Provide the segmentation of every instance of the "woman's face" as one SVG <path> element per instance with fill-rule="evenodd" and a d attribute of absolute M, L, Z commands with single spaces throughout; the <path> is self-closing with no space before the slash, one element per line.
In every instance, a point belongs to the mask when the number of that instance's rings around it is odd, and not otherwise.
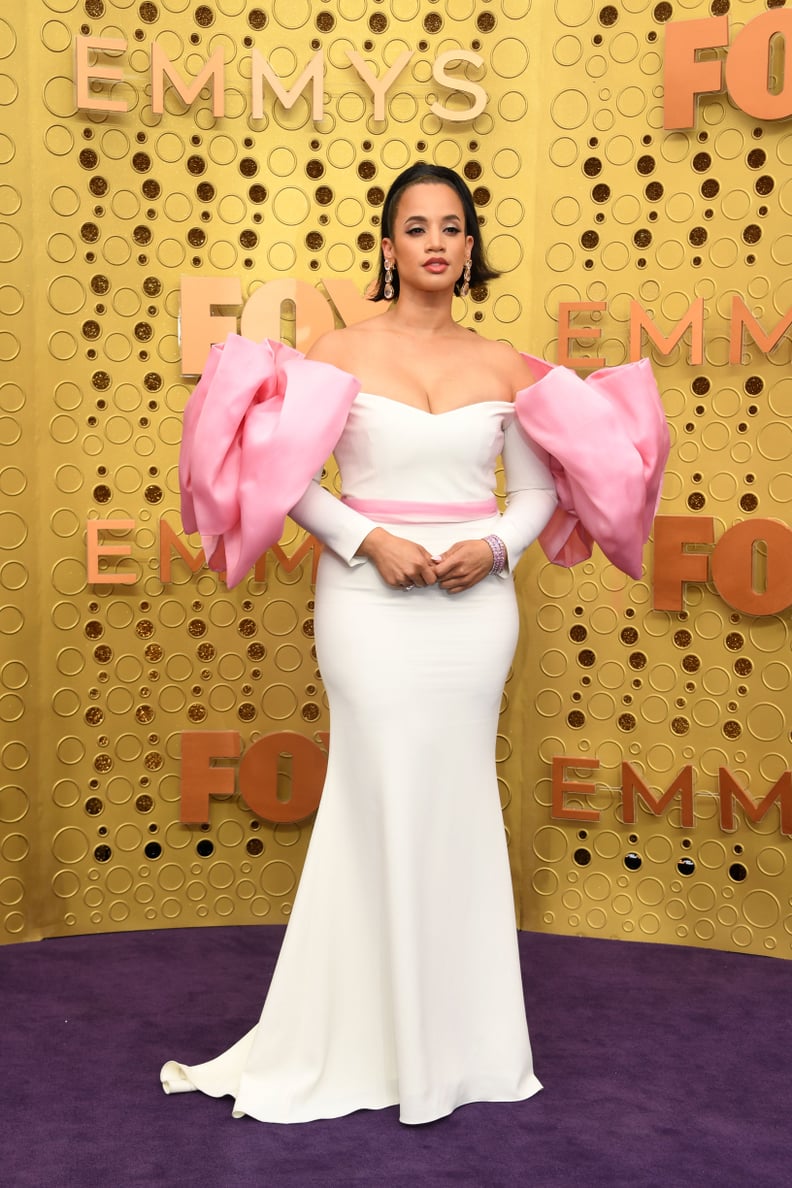
<path fill-rule="evenodd" d="M 383 238 L 382 244 L 385 258 L 395 260 L 400 282 L 400 292 L 409 287 L 425 292 L 444 291 L 452 287 L 459 278 L 473 245 L 473 237 L 465 235 L 464 211 L 459 197 L 453 188 L 443 183 L 416 183 L 402 193 L 393 216 L 393 238 Z"/>

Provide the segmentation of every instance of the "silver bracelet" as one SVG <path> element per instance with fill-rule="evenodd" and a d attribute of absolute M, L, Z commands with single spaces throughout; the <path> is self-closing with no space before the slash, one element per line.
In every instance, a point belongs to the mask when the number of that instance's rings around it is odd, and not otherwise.
<path fill-rule="evenodd" d="M 491 548 L 493 555 L 493 563 L 489 574 L 501 574 L 507 566 L 507 553 L 505 544 L 499 536 L 492 534 L 483 538 Z"/>

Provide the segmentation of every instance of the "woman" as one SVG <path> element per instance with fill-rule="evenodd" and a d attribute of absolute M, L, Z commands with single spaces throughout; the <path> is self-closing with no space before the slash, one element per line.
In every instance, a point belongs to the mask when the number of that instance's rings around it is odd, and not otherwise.
<path fill-rule="evenodd" d="M 273 1122 L 302 1121 L 399 1103 L 402 1122 L 423 1123 L 447 1114 L 466 1101 L 526 1099 L 541 1087 L 533 1072 L 522 994 L 509 866 L 495 774 L 495 743 L 501 694 L 516 642 L 518 619 L 511 573 L 521 554 L 548 522 L 556 506 L 555 486 L 542 451 L 528 440 L 515 417 L 515 394 L 529 387 L 535 376 L 515 350 L 462 329 L 452 318 L 453 294 L 490 278 L 471 197 L 461 177 L 443 168 L 418 163 L 395 180 L 382 211 L 382 269 L 372 297 L 390 303 L 383 316 L 323 336 L 308 355 L 329 379 L 338 369 L 359 381 L 335 451 L 345 494 L 340 502 L 314 482 L 292 508 L 291 515 L 326 543 L 317 578 L 316 644 L 331 710 L 331 742 L 326 782 L 294 909 L 259 1024 L 228 1052 L 200 1067 L 166 1064 L 161 1075 L 167 1092 L 196 1088 L 213 1095 L 233 1094 L 235 1113 Z M 510 499 L 502 517 L 491 494 L 497 456 L 503 456 Z"/>

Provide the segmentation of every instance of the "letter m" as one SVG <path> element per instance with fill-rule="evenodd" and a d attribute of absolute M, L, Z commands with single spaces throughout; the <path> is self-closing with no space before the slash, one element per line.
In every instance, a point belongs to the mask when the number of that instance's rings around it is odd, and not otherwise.
<path fill-rule="evenodd" d="M 647 786 L 640 775 L 629 762 L 622 762 L 622 802 L 624 823 L 631 824 L 636 822 L 636 797 L 639 796 L 648 809 L 655 815 L 660 815 L 676 795 L 681 795 L 681 823 L 684 828 L 692 828 L 694 824 L 692 765 L 687 765 L 680 770 L 663 795 L 657 798 Z"/>
<path fill-rule="evenodd" d="M 212 88 L 212 112 L 215 117 L 225 116 L 224 70 L 223 51 L 220 46 L 213 52 L 198 75 L 187 81 L 179 73 L 156 39 L 152 46 L 151 66 L 152 84 L 152 111 L 156 114 L 164 114 L 165 75 L 166 75 L 184 103 L 190 107 L 205 86 Z"/>
<path fill-rule="evenodd" d="M 774 802 L 778 800 L 780 805 L 781 831 L 787 835 L 792 835 L 792 771 L 785 770 L 764 798 L 758 804 L 754 801 L 729 769 L 722 767 L 719 769 L 718 790 L 720 801 L 720 821 L 722 829 L 730 831 L 737 829 L 734 808 L 735 800 L 739 803 L 747 819 L 756 824 L 765 816 Z"/>
<path fill-rule="evenodd" d="M 274 555 L 275 559 L 282 567 L 286 573 L 291 573 L 297 568 L 309 553 L 312 553 L 312 563 L 311 582 L 315 585 L 317 566 L 322 547 L 320 542 L 313 535 L 307 535 L 295 552 L 289 555 L 285 552 L 279 544 L 275 545 L 256 562 L 254 574 L 255 580 L 261 582 L 266 581 L 267 567 L 267 560 L 270 553 Z"/>
<path fill-rule="evenodd" d="M 690 365 L 699 365 L 703 363 L 704 342 L 703 331 L 704 303 L 703 296 L 695 299 L 678 323 L 668 336 L 662 334 L 642 306 L 635 300 L 631 301 L 630 314 L 630 344 L 629 357 L 632 362 L 641 359 L 642 331 L 644 331 L 661 354 L 667 356 L 680 341 L 686 330 L 690 329 L 691 333 Z"/>
<path fill-rule="evenodd" d="M 200 548 L 196 554 L 192 554 L 178 535 L 175 529 L 163 518 L 160 522 L 160 555 L 159 559 L 160 579 L 164 584 L 170 583 L 172 579 L 172 550 L 175 550 L 186 563 L 190 571 L 194 574 L 205 564 L 204 551 Z"/>
<path fill-rule="evenodd" d="M 764 331 L 763 327 L 748 309 L 741 297 L 733 294 L 730 336 L 730 346 L 729 363 L 740 365 L 742 360 L 744 329 L 750 334 L 762 353 L 769 354 L 792 325 L 792 308 L 789 309 L 769 333 Z"/>

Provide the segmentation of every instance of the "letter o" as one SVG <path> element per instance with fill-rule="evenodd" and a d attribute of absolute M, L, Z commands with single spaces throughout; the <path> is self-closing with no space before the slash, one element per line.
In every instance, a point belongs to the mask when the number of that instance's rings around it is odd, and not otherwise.
<path fill-rule="evenodd" d="M 758 616 L 776 614 L 792 604 L 792 530 L 781 521 L 770 519 L 757 519 L 736 524 L 721 537 L 712 553 L 711 562 L 712 579 L 723 599 L 731 606 L 745 613 Z M 757 592 L 753 586 L 753 548 L 759 541 L 767 544 L 767 577 L 765 591 Z"/>
<path fill-rule="evenodd" d="M 782 119 L 792 115 L 792 10 L 774 9 L 750 20 L 735 37 L 726 61 L 726 85 L 731 98 L 743 111 L 757 119 Z M 771 93 L 767 85 L 769 69 L 770 43 L 774 36 L 781 36 L 784 42 L 783 88 L 778 94 Z"/>
<path fill-rule="evenodd" d="M 282 731 L 259 738 L 245 753 L 239 768 L 239 787 L 242 798 L 254 813 L 264 820 L 275 823 L 292 823 L 303 820 L 312 814 L 318 806 L 326 773 L 327 757 L 315 743 L 296 732 Z M 278 797 L 279 763 L 284 757 L 291 759 L 291 795 L 286 801 Z"/>
<path fill-rule="evenodd" d="M 327 301 L 318 290 L 306 282 L 290 278 L 283 278 L 267 282 L 255 291 L 245 304 L 241 319 L 240 328 L 242 335 L 260 343 L 267 337 L 279 341 L 282 337 L 281 322 L 284 302 L 293 302 L 296 313 L 296 349 L 305 353 L 321 335 L 333 329 L 335 325 L 333 313 Z"/>

